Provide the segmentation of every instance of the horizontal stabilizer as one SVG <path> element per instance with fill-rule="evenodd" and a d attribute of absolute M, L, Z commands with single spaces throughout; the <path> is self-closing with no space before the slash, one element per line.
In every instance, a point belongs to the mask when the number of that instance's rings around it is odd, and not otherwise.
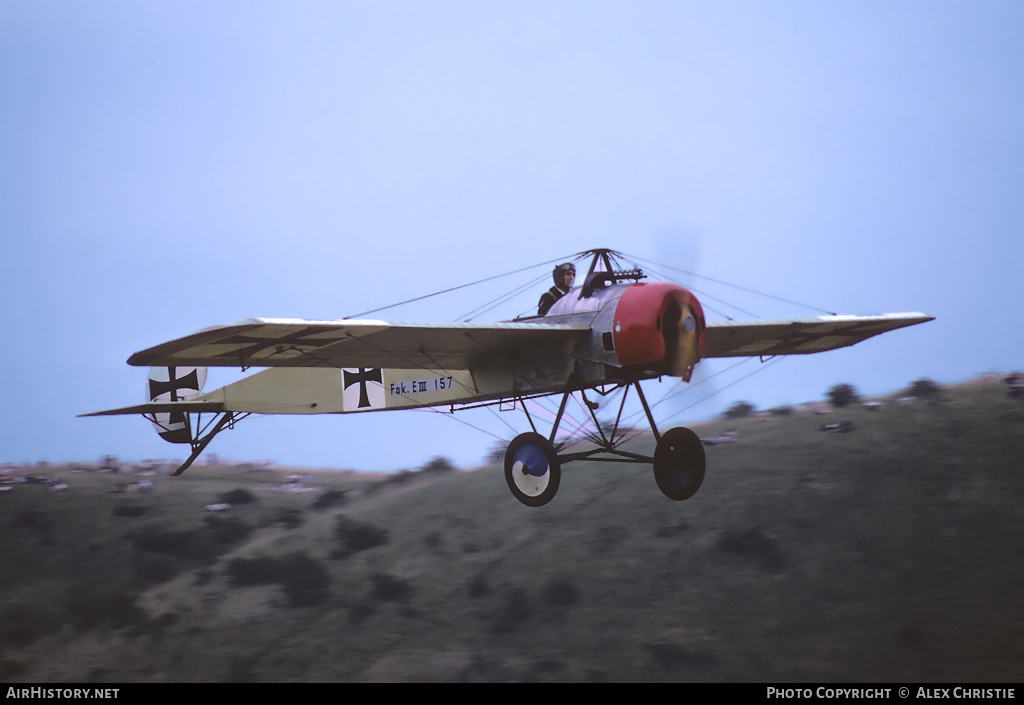
<path fill-rule="evenodd" d="M 83 414 L 78 415 L 83 417 L 141 414 L 174 413 L 178 412 L 195 413 L 220 412 L 225 411 L 225 406 L 222 402 L 200 401 L 178 401 L 176 402 L 151 402 L 130 406 Z"/>

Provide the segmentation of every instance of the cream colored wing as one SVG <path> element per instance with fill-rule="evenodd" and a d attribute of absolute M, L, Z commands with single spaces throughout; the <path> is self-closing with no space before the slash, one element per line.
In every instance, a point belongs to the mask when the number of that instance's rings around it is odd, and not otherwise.
<path fill-rule="evenodd" d="M 748 356 L 766 356 L 816 353 L 848 346 L 885 332 L 930 321 L 934 317 L 921 313 L 900 313 L 869 316 L 822 316 L 809 319 L 778 321 L 732 322 L 708 324 L 702 358 Z"/>
<path fill-rule="evenodd" d="M 534 323 L 459 324 L 390 323 L 368 320 L 314 321 L 294 319 L 250 319 L 237 324 L 210 328 L 136 353 L 127 362 L 135 366 L 280 367 L 380 368 L 411 369 L 469 369 L 474 363 L 497 353 L 546 345 L 561 345 L 587 333 L 589 326 Z"/>

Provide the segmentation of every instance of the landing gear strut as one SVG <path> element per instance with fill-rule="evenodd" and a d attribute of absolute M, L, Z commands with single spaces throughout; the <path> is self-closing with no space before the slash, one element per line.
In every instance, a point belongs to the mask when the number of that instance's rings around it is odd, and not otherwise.
<path fill-rule="evenodd" d="M 703 446 L 696 434 L 688 428 L 676 427 L 663 434 L 659 434 L 638 380 L 618 385 L 604 394 L 625 387 L 617 417 L 608 434 L 593 412 L 598 405 L 589 401 L 583 389 L 574 389 L 571 385 L 565 390 L 549 439 L 539 434 L 527 410 L 527 417 L 534 430 L 517 436 L 507 447 L 504 463 L 506 481 L 513 495 L 523 504 L 533 507 L 543 506 L 552 500 L 559 487 L 562 464 L 583 459 L 599 462 L 649 463 L 653 465 L 656 484 L 665 496 L 677 501 L 691 498 L 702 485 L 706 464 Z M 596 448 L 576 453 L 560 453 L 554 441 L 568 398 L 575 391 L 579 391 L 597 429 L 590 437 Z M 656 440 L 654 456 L 647 456 L 623 450 L 619 446 L 627 439 L 619 427 L 629 387 L 635 387 Z"/>

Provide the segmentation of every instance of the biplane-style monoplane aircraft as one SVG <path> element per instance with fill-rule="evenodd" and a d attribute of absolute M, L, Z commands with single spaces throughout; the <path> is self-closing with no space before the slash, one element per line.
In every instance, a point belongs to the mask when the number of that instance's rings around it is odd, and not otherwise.
<path fill-rule="evenodd" d="M 148 402 L 84 416 L 141 414 L 152 422 L 166 441 L 191 444 L 192 454 L 174 473 L 184 472 L 218 433 L 250 414 L 315 414 L 360 412 L 445 406 L 454 410 L 487 403 L 520 402 L 540 396 L 561 395 L 561 403 L 549 434 L 542 435 L 527 410 L 532 431 L 516 436 L 508 445 L 503 464 L 511 493 L 526 506 L 544 506 L 558 490 L 562 464 L 583 459 L 652 464 L 657 487 L 672 500 L 688 499 L 700 488 L 706 470 L 702 441 L 690 429 L 677 427 L 660 434 L 641 388 L 642 381 L 669 375 L 689 382 L 696 365 L 704 358 L 809 354 L 849 346 L 881 333 L 932 320 L 926 314 L 828 315 L 797 320 L 707 323 L 699 300 L 680 284 L 647 282 L 641 269 L 617 270 L 619 252 L 601 249 L 578 254 L 578 259 L 592 258 L 582 285 L 568 291 L 544 314 L 495 323 L 404 324 L 373 320 L 250 319 L 235 324 L 213 327 L 137 352 L 128 359 L 129 365 L 150 366 Z M 652 457 L 623 449 L 618 417 L 608 433 L 601 429 L 592 449 L 566 454 L 555 439 L 570 394 L 581 393 L 592 417 L 596 404 L 585 398 L 587 390 L 602 395 L 621 388 L 623 406 L 629 389 L 635 389 L 656 441 Z M 269 368 L 203 394 L 207 367 Z"/>

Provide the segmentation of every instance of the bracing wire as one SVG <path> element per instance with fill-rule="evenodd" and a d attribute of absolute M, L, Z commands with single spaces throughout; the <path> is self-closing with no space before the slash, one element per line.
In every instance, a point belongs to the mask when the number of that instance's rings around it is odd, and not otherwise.
<path fill-rule="evenodd" d="M 511 291 L 501 295 L 483 304 L 463 315 L 458 319 L 468 323 L 478 316 L 483 314 L 512 299 L 524 292 L 535 287 L 551 275 L 547 273 L 545 273 L 540 276 L 535 278 Z"/>
<path fill-rule="evenodd" d="M 538 267 L 552 264 L 568 258 L 563 257 L 550 260 L 494 276 L 489 277 L 465 284 L 449 288 L 396 303 L 355 314 L 343 317 L 342 320 L 348 320 L 364 316 L 433 297 L 473 286 L 534 269 Z"/>
<path fill-rule="evenodd" d="M 699 296 L 700 301 L 702 308 L 709 310 L 731 321 L 735 318 L 712 306 L 707 303 L 708 300 L 712 300 L 736 310 L 747 316 L 758 319 L 758 315 L 733 304 L 727 302 L 704 291 L 688 285 L 687 288 Z M 658 271 L 648 267 L 648 271 L 668 281 L 674 281 L 673 277 L 664 274 Z"/>
<path fill-rule="evenodd" d="M 752 289 L 709 277 L 697 274 L 693 272 L 666 265 L 656 265 L 693 277 L 725 286 L 742 291 L 778 301 L 827 314 L 828 315 L 836 315 L 835 312 L 776 296 Z M 642 263 L 649 265 L 653 263 L 633 255 L 628 256 Z"/>
<path fill-rule="evenodd" d="M 728 367 L 691 384 L 680 382 L 674 390 L 667 393 L 660 399 L 650 404 L 651 413 L 661 404 L 683 393 L 688 393 L 715 378 L 730 372 L 754 358 L 743 358 Z M 660 420 L 663 422 L 678 415 L 707 400 L 741 380 L 737 380 L 711 393 L 680 410 L 675 411 L 669 416 Z M 629 426 L 644 415 L 644 411 L 640 409 L 624 415 L 620 420 L 620 425 Z M 742 379 L 750 376 L 766 366 L 762 366 Z"/>
<path fill-rule="evenodd" d="M 471 423 L 462 418 L 433 407 L 423 407 L 410 410 L 412 411 L 427 412 L 442 415 L 475 430 L 490 436 L 502 442 L 507 442 L 506 438 Z M 515 434 L 516 430 L 512 426 L 502 420 Z"/>
<path fill-rule="evenodd" d="M 657 270 L 662 268 L 685 275 L 785 303 L 828 314 L 833 313 L 822 308 L 804 304 L 667 265 L 660 265 L 636 256 L 608 250 L 606 254 L 612 267 L 620 267 L 624 261 L 634 266 L 641 262 L 654 275 L 672 282 L 674 278 Z M 345 317 L 344 320 L 360 317 L 441 295 L 557 263 L 572 260 L 579 261 L 595 252 L 585 251 L 561 257 L 457 286 Z M 507 302 L 540 283 L 548 276 L 547 272 L 512 290 L 474 308 L 458 320 L 468 321 Z M 662 423 L 681 414 L 777 362 L 781 358 L 774 358 L 756 369 L 662 419 Z M 652 409 L 685 391 L 689 391 L 714 378 L 732 371 L 750 359 L 743 359 L 727 368 L 719 371 L 693 384 L 673 390 L 651 405 Z M 707 305 L 706 300 L 715 301 L 756 319 L 759 316 L 693 287 L 688 287 L 701 297 L 704 307 L 732 321 L 730 316 Z M 564 441 L 574 445 L 592 434 L 584 428 L 591 422 L 586 419 L 582 422 L 567 419 L 573 425 Z M 505 440 L 501 436 L 441 410 L 429 407 L 418 410 L 442 414 L 498 440 Z M 623 416 L 619 421 L 624 425 L 630 424 L 642 414 L 642 409 Z M 491 408 L 491 413 L 515 434 L 516 429 Z M 534 399 L 539 403 L 544 397 Z M 592 441 L 599 442 L 595 435 Z"/>
<path fill-rule="evenodd" d="M 776 357 L 758 366 L 750 372 L 738 378 L 721 388 L 693 402 L 687 406 L 674 412 L 668 416 L 661 420 L 666 421 L 679 415 L 700 404 L 727 389 L 745 380 L 775 364 L 782 360 L 782 357 Z M 724 372 L 730 371 L 739 365 L 739 363 L 723 371 Z M 749 358 L 743 362 L 753 359 Z"/>

